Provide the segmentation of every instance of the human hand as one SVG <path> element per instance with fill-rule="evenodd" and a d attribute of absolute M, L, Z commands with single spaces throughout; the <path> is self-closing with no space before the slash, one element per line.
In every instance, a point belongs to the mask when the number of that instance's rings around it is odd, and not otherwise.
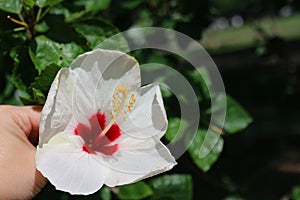
<path fill-rule="evenodd" d="M 36 148 L 34 146 L 38 141 L 39 128 L 41 107 L 25 106 L 23 107 L 0 105 L 0 183 L 0 199 L 31 199 L 46 185 L 46 179 L 36 170 L 35 159 Z"/>

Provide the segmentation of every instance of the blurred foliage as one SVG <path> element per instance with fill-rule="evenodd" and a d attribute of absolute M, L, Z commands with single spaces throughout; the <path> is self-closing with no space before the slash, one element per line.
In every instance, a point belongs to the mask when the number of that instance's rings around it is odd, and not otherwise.
<path fill-rule="evenodd" d="M 294 186 L 292 189 L 291 194 L 291 199 L 294 200 L 300 200 L 300 185 L 296 185 L 298 186 Z"/>
<path fill-rule="evenodd" d="M 153 195 L 153 192 L 151 188 L 145 182 L 141 181 L 133 184 L 132 184 L 121 186 L 118 189 L 118 198 L 121 199 L 128 199 L 137 200 L 145 198 Z"/>
<path fill-rule="evenodd" d="M 238 11 L 248 11 L 248 4 L 242 1 L 229 0 L 225 1 L 213 0 L 209 1 L 177 0 L 166 1 L 160 0 L 92 0 L 88 1 L 80 0 L 69 1 L 57 0 L 12 0 L 4 1 L 0 0 L 0 77 L 0 103 L 21 105 L 20 99 L 23 104 L 44 105 L 51 84 L 58 70 L 62 67 L 67 67 L 78 55 L 95 48 L 105 39 L 131 27 L 156 26 L 174 29 L 197 39 L 201 38 L 203 31 L 217 15 L 230 15 Z M 217 160 L 221 154 L 224 142 L 223 137 L 219 138 L 212 151 L 205 157 L 199 156 L 200 147 L 206 148 L 203 142 L 208 131 L 214 136 L 234 134 L 244 130 L 253 120 L 237 101 L 223 93 L 209 95 L 208 89 L 212 83 L 209 72 L 203 71 L 205 77 L 201 77 L 192 69 L 182 59 L 166 55 L 162 52 L 132 52 L 140 62 L 154 62 L 166 64 L 181 72 L 191 83 L 196 92 L 201 110 L 201 119 L 198 132 L 186 155 L 190 156 L 189 160 L 203 172 L 207 172 Z M 96 194 L 90 196 L 89 199 L 111 199 L 115 198 L 126 199 L 193 199 L 193 190 L 197 189 L 193 184 L 192 175 L 172 174 L 152 178 L 143 182 L 111 189 L 104 187 Z M 175 96 L 169 90 L 163 90 L 163 95 L 165 99 L 166 108 L 169 115 L 169 128 L 165 139 L 170 142 L 174 138 L 179 139 L 189 127 L 191 122 L 187 119 L 180 119 L 180 110 L 174 109 L 176 102 Z M 220 99 L 225 98 L 228 102 L 227 107 L 226 122 L 223 130 L 217 127 L 222 125 L 215 121 L 213 129 L 207 130 L 211 114 L 220 110 L 210 110 L 211 98 Z M 124 38 L 118 38 L 114 44 L 118 49 L 126 51 L 128 47 Z M 67 194 L 58 192 L 50 189 L 53 196 L 59 194 L 61 199 L 81 199 L 81 197 L 72 197 Z M 255 12 L 261 11 L 269 4 L 263 4 L 258 1 L 252 0 Z M 214 143 L 216 137 L 208 138 L 208 142 Z M 277 1 L 275 8 L 281 5 L 281 1 Z M 36 198 L 42 198 L 46 191 Z"/>

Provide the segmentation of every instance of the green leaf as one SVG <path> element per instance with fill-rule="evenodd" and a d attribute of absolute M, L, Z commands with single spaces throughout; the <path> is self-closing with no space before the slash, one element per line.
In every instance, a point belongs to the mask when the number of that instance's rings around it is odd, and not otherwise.
<path fill-rule="evenodd" d="M 227 133 L 232 134 L 236 133 L 246 128 L 249 124 L 253 122 L 253 120 L 249 115 L 236 100 L 229 96 L 224 94 L 221 94 L 216 97 L 216 104 L 223 102 L 224 102 L 224 98 L 226 98 L 227 104 L 226 113 L 226 117 L 225 121 L 224 128 Z M 212 112 L 219 112 L 218 107 L 217 107 L 215 111 Z M 217 118 L 215 123 L 219 124 L 218 123 L 218 118 Z M 222 106 L 221 104 L 220 107 Z"/>
<path fill-rule="evenodd" d="M 74 3 L 72 2 L 66 2 L 68 1 L 64 2 L 67 3 L 71 5 L 71 8 L 68 9 L 67 7 L 60 4 L 54 7 L 49 10 L 49 14 L 59 17 L 59 16 L 63 17 L 61 19 L 68 23 L 74 22 L 78 22 L 78 20 L 84 16 L 87 12 L 83 9 L 77 9 L 80 11 L 74 12 L 75 11 L 71 12 L 70 10 L 74 10 Z M 61 21 L 60 23 L 62 23 Z"/>
<path fill-rule="evenodd" d="M 192 179 L 190 175 L 176 174 L 172 174 L 174 175 L 166 175 L 154 178 L 150 181 L 149 185 L 151 186 L 154 193 L 153 194 L 149 199 L 152 200 L 164 199 L 173 200 L 183 199 L 186 200 L 192 200 L 193 198 L 193 186 Z"/>
<path fill-rule="evenodd" d="M 65 67 L 69 66 L 72 61 L 80 54 L 84 52 L 80 46 L 79 46 L 75 43 L 74 42 L 65 44 L 57 43 L 51 40 L 45 36 L 41 35 L 41 36 L 36 37 L 33 43 L 31 44 L 29 52 L 31 58 L 34 64 L 36 69 L 41 73 L 46 67 L 52 64 L 55 64 L 61 67 Z"/>
<path fill-rule="evenodd" d="M 200 129 L 197 134 L 188 150 L 188 151 L 194 162 L 199 168 L 205 172 L 208 171 L 218 158 L 223 148 L 223 138 L 221 137 L 217 134 L 210 130 L 208 130 L 208 131 Z"/>
<path fill-rule="evenodd" d="M 112 40 L 103 44 L 102 43 L 104 40 L 119 33 L 119 30 L 114 26 L 108 22 L 104 20 L 93 19 L 91 20 L 87 20 L 74 24 L 74 26 L 75 30 L 83 36 L 87 41 L 88 45 L 91 48 L 89 49 L 100 48 L 114 50 L 119 50 L 124 52 L 128 52 L 129 51 L 127 43 L 123 36 L 120 35 Z"/>
<path fill-rule="evenodd" d="M 34 88 L 32 88 L 33 95 L 33 99 L 36 103 L 37 104 L 41 104 L 41 105 L 45 103 L 46 99 L 46 98 L 42 91 L 38 89 Z"/>
<path fill-rule="evenodd" d="M 36 103 L 32 96 L 27 95 L 25 96 L 19 96 L 20 99 L 24 106 L 25 105 L 35 105 Z"/>
<path fill-rule="evenodd" d="M 37 0 L 35 4 L 39 7 L 52 6 L 53 6 L 63 1 L 64 0 Z"/>
<path fill-rule="evenodd" d="M 151 196 L 153 193 L 151 189 L 145 182 L 141 181 L 136 183 L 135 183 L 118 187 L 119 191 L 118 192 L 118 198 L 120 199 L 124 199 L 137 200 L 145 198 Z"/>
<path fill-rule="evenodd" d="M 37 23 L 36 31 L 40 33 L 44 33 L 48 31 L 50 28 L 44 20 L 43 22 L 42 22 L 38 24 Z"/>
<path fill-rule="evenodd" d="M 42 95 L 40 95 L 40 91 L 42 93 L 44 97 L 46 97 L 50 88 L 51 85 L 56 75 L 60 68 L 58 65 L 52 64 L 48 66 L 35 78 L 35 79 L 33 83 L 31 84 L 30 88 L 32 88 L 34 94 L 38 95 L 39 98 L 42 98 Z M 39 101 L 39 103 L 44 103 L 41 101 Z"/>
<path fill-rule="evenodd" d="M 170 118 L 168 121 L 168 128 L 166 134 L 165 133 L 165 137 L 170 143 L 170 141 L 175 142 L 182 138 L 183 134 L 184 134 L 186 129 L 188 128 L 188 124 L 187 121 L 179 118 Z"/>
<path fill-rule="evenodd" d="M 200 67 L 196 69 L 188 73 L 188 74 L 195 82 L 201 89 L 201 91 L 206 98 L 209 99 L 210 99 L 210 95 L 212 95 L 213 94 L 209 94 L 209 88 L 210 88 L 212 84 L 210 76 L 208 70 L 204 67 Z"/>
<path fill-rule="evenodd" d="M 110 190 L 107 186 L 103 186 L 99 192 L 100 194 L 101 199 L 104 200 L 110 200 L 111 198 L 111 194 Z"/>
<path fill-rule="evenodd" d="M 13 68 L 13 72 L 11 77 L 10 78 L 11 82 L 13 83 L 16 88 L 23 92 L 26 92 L 27 88 L 25 84 L 23 82 L 21 76 L 22 75 L 18 72 L 19 68 L 18 66 L 17 66 Z"/>
<path fill-rule="evenodd" d="M 22 7 L 22 5 L 21 0 L 0 0 L 0 9 L 7 12 L 12 13 L 18 14 L 21 13 Z"/>
<path fill-rule="evenodd" d="M 34 5 L 36 0 L 23 0 L 24 5 L 26 6 L 27 10 L 31 10 L 32 9 Z"/>
<path fill-rule="evenodd" d="M 147 63 L 158 63 L 163 65 L 167 65 L 167 66 L 171 65 L 169 60 L 167 59 L 165 55 L 164 55 L 160 53 L 155 52 L 151 53 L 147 59 Z"/>

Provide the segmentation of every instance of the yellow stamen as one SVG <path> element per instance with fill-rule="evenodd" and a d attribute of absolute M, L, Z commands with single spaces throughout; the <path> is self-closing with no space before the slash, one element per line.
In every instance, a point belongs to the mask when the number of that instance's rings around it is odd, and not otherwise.
<path fill-rule="evenodd" d="M 130 112 L 132 111 L 130 110 L 132 110 L 134 105 L 136 101 L 136 99 L 134 93 L 132 93 L 128 102 L 126 106 L 127 108 L 127 110 L 126 110 L 122 113 L 126 114 Z"/>
<path fill-rule="evenodd" d="M 124 83 L 116 88 L 112 96 L 112 112 L 110 112 L 111 118 L 111 120 L 107 125 L 102 131 L 97 138 L 97 140 L 100 140 L 109 130 L 114 123 L 116 119 L 122 112 L 125 106 L 125 108 L 127 108 L 128 109 L 124 111 L 123 114 L 126 114 L 131 111 L 136 101 L 135 96 L 133 93 L 131 95 L 128 102 L 126 104 L 126 102 L 128 98 L 128 94 L 129 90 L 125 88 Z"/>

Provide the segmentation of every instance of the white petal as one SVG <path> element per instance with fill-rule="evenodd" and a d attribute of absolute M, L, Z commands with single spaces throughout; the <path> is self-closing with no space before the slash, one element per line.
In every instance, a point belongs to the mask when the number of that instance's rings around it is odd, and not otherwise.
<path fill-rule="evenodd" d="M 55 79 L 52 84 L 45 104 L 42 111 L 41 116 L 39 142 L 40 146 L 47 142 L 51 137 L 60 132 L 63 131 L 71 119 L 72 117 L 72 105 L 73 89 L 75 81 L 75 78 L 67 68 L 62 68 L 58 73 Z"/>
<path fill-rule="evenodd" d="M 91 71 L 87 71 L 83 68 L 78 68 L 74 70 L 72 70 L 76 76 L 76 81 L 75 81 L 73 97 L 72 102 L 72 106 L 74 117 L 76 120 L 86 124 L 89 124 L 88 119 L 91 115 L 97 111 L 97 109 L 95 103 L 95 94 L 97 83 L 97 81 L 99 81 L 100 74 L 97 63 L 94 63 L 94 66 L 93 66 Z"/>
<path fill-rule="evenodd" d="M 125 121 L 120 120 L 117 122 L 123 132 L 133 137 L 144 138 L 154 137 L 161 138 L 166 131 L 168 125 L 166 113 L 164 107 L 160 89 L 158 85 L 149 85 L 141 88 L 136 95 L 136 103 L 132 111 L 128 115 L 125 119 Z"/>
<path fill-rule="evenodd" d="M 102 186 L 110 171 L 110 170 L 94 159 L 94 155 L 89 154 L 82 151 L 82 139 L 78 136 L 72 136 L 60 133 L 49 140 L 49 143 L 43 145 L 43 147 L 37 149 L 36 160 L 36 165 L 38 170 L 59 190 L 65 191 L 74 194 L 82 194 L 86 195 L 91 194 L 99 190 Z"/>
<path fill-rule="evenodd" d="M 140 69 L 136 60 L 128 55 L 118 51 L 112 51 L 106 50 L 96 49 L 92 51 L 79 56 L 71 65 L 71 66 L 76 72 L 78 68 L 80 68 L 88 72 L 93 70 L 93 73 L 88 73 L 91 75 L 90 80 L 96 84 L 96 88 L 94 92 L 94 102 L 96 103 L 96 107 L 107 114 L 108 114 L 111 109 L 111 101 L 112 95 L 115 90 L 116 86 L 124 85 L 128 89 L 132 91 L 140 87 L 141 83 L 140 73 Z M 100 73 L 94 73 L 98 70 L 92 68 L 97 67 Z M 89 89 L 86 86 L 85 89 Z"/>
<path fill-rule="evenodd" d="M 135 182 L 145 178 L 150 177 L 163 172 L 171 169 L 176 163 L 175 159 L 170 153 L 168 149 L 156 138 L 149 139 L 145 140 L 128 138 L 119 143 L 120 149 L 111 158 L 107 159 L 102 159 L 102 161 L 105 165 L 111 169 L 111 174 L 106 178 L 105 184 L 111 187 L 118 185 L 127 184 Z M 97 159 L 101 160 L 101 158 L 97 157 Z"/>

